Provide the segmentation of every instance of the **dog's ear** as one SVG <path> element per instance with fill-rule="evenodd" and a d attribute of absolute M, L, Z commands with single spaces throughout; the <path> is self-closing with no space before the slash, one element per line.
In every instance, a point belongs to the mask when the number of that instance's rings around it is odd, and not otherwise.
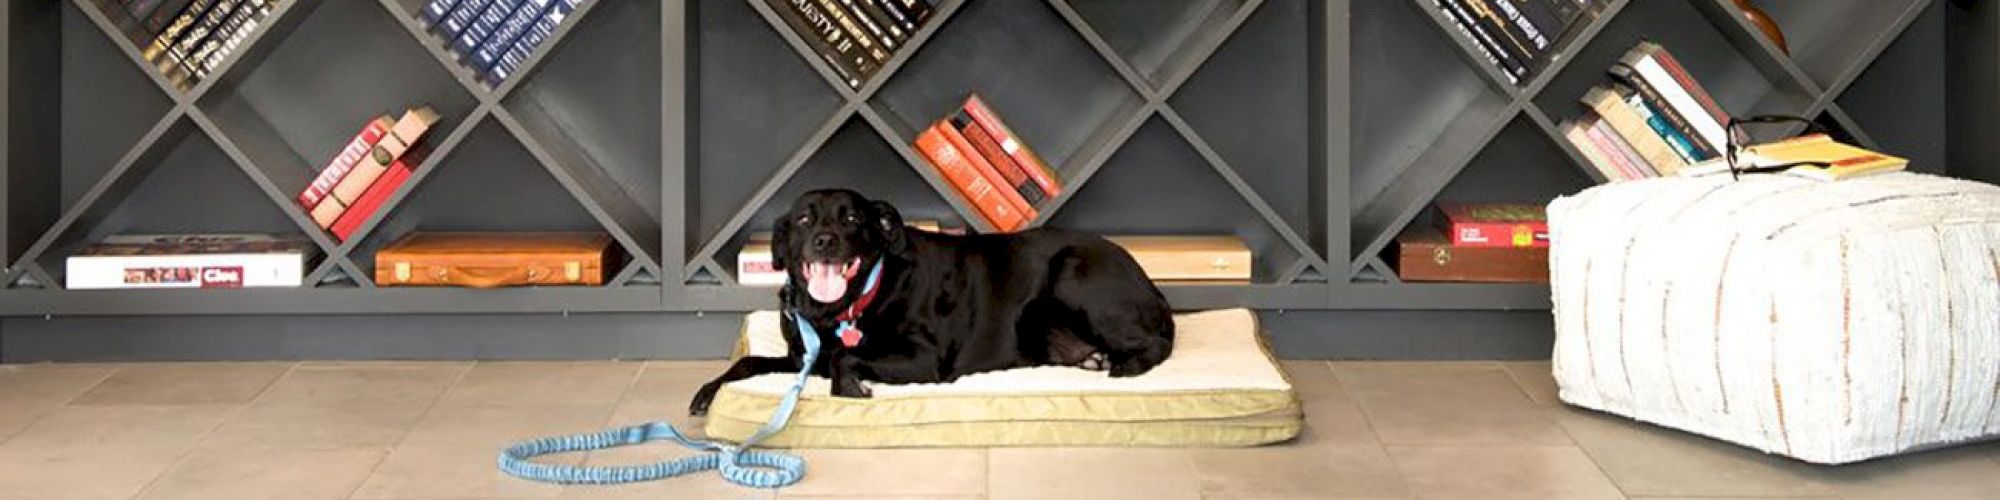
<path fill-rule="evenodd" d="M 898 210 L 888 202 L 878 200 L 870 202 L 871 218 L 882 236 L 886 253 L 901 255 L 908 253 L 910 245 L 903 220 Z"/>
<path fill-rule="evenodd" d="M 773 270 L 783 271 L 787 270 L 792 251 L 790 243 L 790 233 L 793 227 L 790 212 L 778 217 L 773 226 L 771 248 Z"/>

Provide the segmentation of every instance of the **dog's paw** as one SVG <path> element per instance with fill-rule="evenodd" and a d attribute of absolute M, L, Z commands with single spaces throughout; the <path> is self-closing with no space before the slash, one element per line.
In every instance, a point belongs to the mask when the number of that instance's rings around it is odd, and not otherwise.
<path fill-rule="evenodd" d="M 1087 356 L 1076 364 L 1075 366 L 1079 368 L 1091 371 L 1104 371 L 1110 369 L 1110 364 L 1106 355 L 1102 352 L 1093 352 Z"/>
<path fill-rule="evenodd" d="M 1112 364 L 1108 371 L 1109 376 L 1115 378 L 1132 377 L 1142 375 L 1154 368 L 1154 365 L 1147 363 L 1142 360 L 1135 358 Z"/>
<path fill-rule="evenodd" d="M 864 399 L 872 398 L 872 391 L 865 384 L 856 382 L 850 385 L 843 384 L 843 387 L 837 387 L 832 391 L 834 396 L 838 397 Z"/>

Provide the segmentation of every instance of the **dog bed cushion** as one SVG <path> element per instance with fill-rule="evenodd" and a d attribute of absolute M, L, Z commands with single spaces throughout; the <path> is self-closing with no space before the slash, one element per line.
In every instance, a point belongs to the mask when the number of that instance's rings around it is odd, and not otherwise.
<path fill-rule="evenodd" d="M 1299 434 L 1303 416 L 1291 385 L 1264 344 L 1254 314 L 1243 308 L 1176 315 L 1176 345 L 1171 357 L 1144 376 L 1113 379 L 1103 372 L 1067 367 L 1034 367 L 968 375 L 948 384 L 870 384 L 872 399 L 830 397 L 828 379 L 811 377 L 788 427 L 763 443 L 775 447 L 860 448 L 867 447 L 1104 446 L 1249 446 L 1287 440 Z M 750 436 L 768 420 L 795 375 L 768 374 L 724 385 L 712 403 L 705 430 L 709 437 L 739 441 Z M 747 316 L 738 355 L 782 356 L 786 348 L 776 311 L 759 311 Z"/>

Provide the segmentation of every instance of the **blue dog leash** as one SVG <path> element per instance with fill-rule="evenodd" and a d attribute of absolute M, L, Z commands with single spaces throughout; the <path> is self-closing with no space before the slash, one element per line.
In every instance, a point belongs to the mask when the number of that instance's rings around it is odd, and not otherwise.
<path fill-rule="evenodd" d="M 806 471 L 804 458 L 785 453 L 751 450 L 753 446 L 784 428 L 792 414 L 819 352 L 820 340 L 815 330 L 800 316 L 786 312 L 796 323 L 804 349 L 802 368 L 769 421 L 756 433 L 738 445 L 687 438 L 667 422 L 654 422 L 589 434 L 544 438 L 520 443 L 506 449 L 499 457 L 498 466 L 504 472 L 524 479 L 563 484 L 619 484 L 654 480 L 714 469 L 730 482 L 747 487 L 776 488 L 790 485 L 802 479 Z M 649 464 L 611 467 L 590 467 L 534 463 L 529 458 L 547 454 L 613 448 L 657 440 L 672 440 L 688 448 L 709 452 L 708 454 Z"/>

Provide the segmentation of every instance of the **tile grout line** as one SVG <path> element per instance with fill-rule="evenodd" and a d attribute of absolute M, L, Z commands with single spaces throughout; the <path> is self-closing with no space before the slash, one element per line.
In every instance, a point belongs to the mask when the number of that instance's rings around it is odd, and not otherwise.
<path fill-rule="evenodd" d="M 201 449 L 200 443 L 214 432 L 232 422 L 249 406 L 267 395 L 278 383 L 291 375 L 298 367 L 299 362 L 289 362 L 282 373 L 275 377 L 244 403 L 233 405 L 233 409 L 223 418 L 207 429 L 193 437 L 168 464 L 153 474 L 146 484 L 132 494 L 129 498 L 134 499 L 142 498 L 151 491 L 171 472 L 186 462 L 195 453 Z"/>
<path fill-rule="evenodd" d="M 381 457 L 355 485 L 353 490 L 343 497 L 350 500 L 355 498 L 371 479 L 379 473 L 383 464 L 401 448 L 403 442 L 407 440 L 410 434 L 436 407 L 439 402 L 454 388 L 464 381 L 482 361 L 476 361 L 466 364 L 456 378 L 426 404 L 423 412 L 403 430 L 396 443 L 388 446 L 384 449 Z"/>
<path fill-rule="evenodd" d="M 125 367 L 118 367 L 110 370 L 93 381 L 88 386 L 56 404 L 47 412 L 30 420 L 17 429 L 5 435 L 0 435 L 0 446 L 3 446 L 14 438 L 24 433 L 30 428 L 47 418 L 56 411 L 69 405 L 83 395 L 95 389 L 117 373 L 122 371 Z"/>
<path fill-rule="evenodd" d="M 1373 419 L 1364 403 L 1348 391 L 1346 382 L 1342 380 L 1333 360 L 1328 360 L 1324 362 L 1328 374 L 1341 390 L 1352 402 L 1354 407 L 1371 434 L 1374 438 L 1375 447 L 1381 454 L 1395 474 L 1405 493 L 1414 499 L 1416 495 L 1411 485 L 1411 481 L 1401 464 L 1389 450 L 1389 445 L 1376 429 Z"/>

